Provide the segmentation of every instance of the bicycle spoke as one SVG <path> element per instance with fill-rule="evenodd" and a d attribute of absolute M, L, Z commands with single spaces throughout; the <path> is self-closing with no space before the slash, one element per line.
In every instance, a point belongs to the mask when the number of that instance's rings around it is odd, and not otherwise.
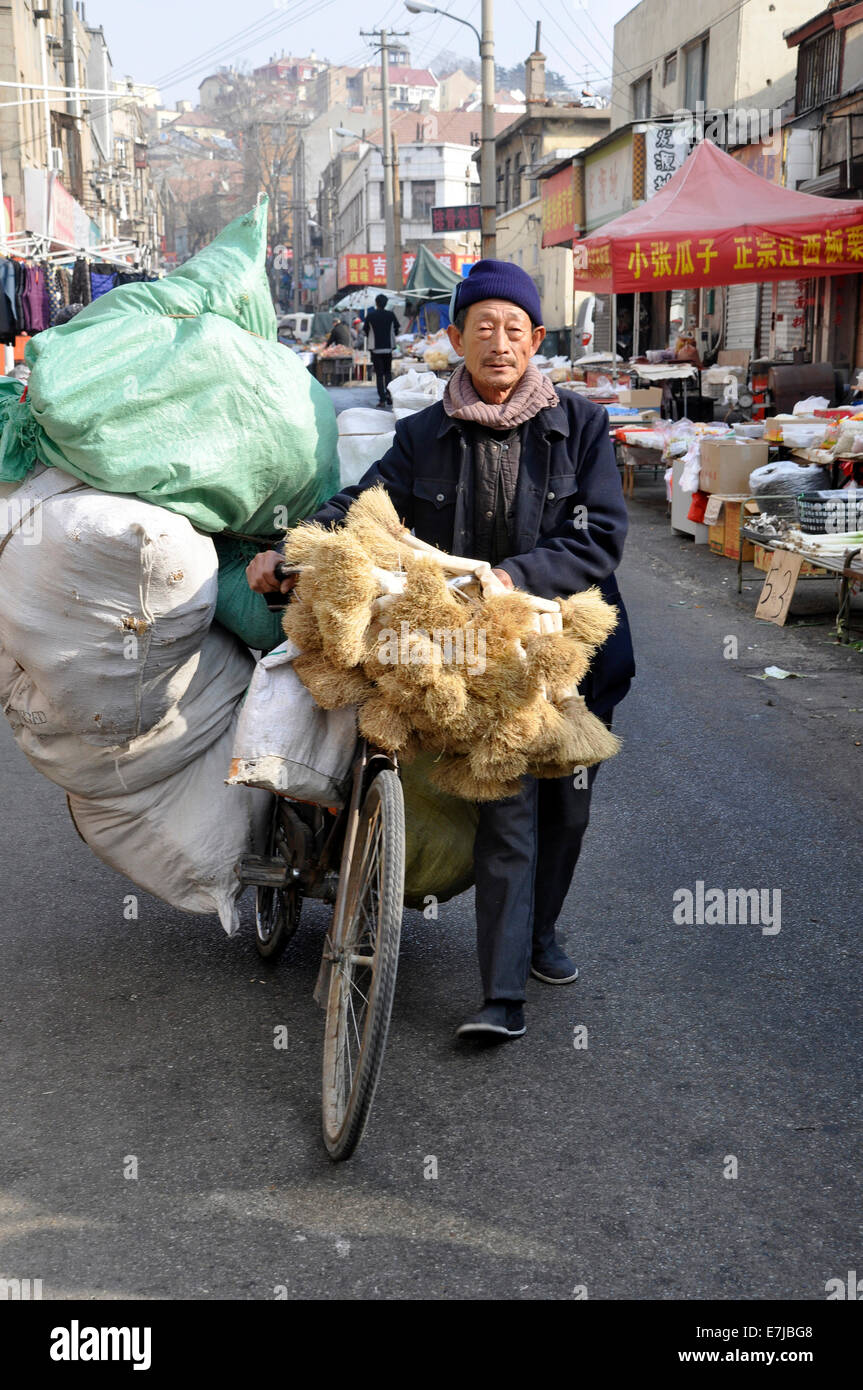
<path fill-rule="evenodd" d="M 352 997 L 349 993 L 348 997 L 348 1001 L 351 1015 L 357 1040 L 357 1046 L 361 1049 L 362 1044 L 360 1032 L 357 1023 L 356 1015 L 354 1010 Z"/>

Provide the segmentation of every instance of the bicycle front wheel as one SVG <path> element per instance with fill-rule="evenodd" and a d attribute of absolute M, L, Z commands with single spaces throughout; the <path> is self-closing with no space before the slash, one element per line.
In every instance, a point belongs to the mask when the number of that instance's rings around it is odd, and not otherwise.
<path fill-rule="evenodd" d="M 401 783 L 396 772 L 388 769 L 378 773 L 370 785 L 361 808 L 346 897 L 342 941 L 330 943 L 330 977 L 327 1003 L 323 1074 L 323 1136 L 331 1158 L 344 1160 L 352 1154 L 364 1133 L 383 1060 L 395 990 L 404 892 L 404 807 Z"/>

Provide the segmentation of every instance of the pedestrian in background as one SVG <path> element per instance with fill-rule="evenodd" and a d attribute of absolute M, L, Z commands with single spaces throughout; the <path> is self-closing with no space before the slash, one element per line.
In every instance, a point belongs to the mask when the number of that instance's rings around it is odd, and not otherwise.
<path fill-rule="evenodd" d="M 377 408 L 385 408 L 392 403 L 388 389 L 392 376 L 392 359 L 396 344 L 396 336 L 400 331 L 400 324 L 394 313 L 387 309 L 388 298 L 383 294 L 378 294 L 375 301 L 376 308 L 367 312 L 364 329 L 372 355 L 379 399 Z"/>

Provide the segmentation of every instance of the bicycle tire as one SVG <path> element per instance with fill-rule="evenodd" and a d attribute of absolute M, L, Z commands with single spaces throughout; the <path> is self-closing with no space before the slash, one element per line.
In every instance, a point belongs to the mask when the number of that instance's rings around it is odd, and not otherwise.
<path fill-rule="evenodd" d="M 401 784 L 397 772 L 387 769 L 378 773 L 368 788 L 360 810 L 354 852 L 346 896 L 343 940 L 331 963 L 327 1001 L 323 1069 L 322 1121 L 324 1142 L 332 1160 L 348 1159 L 360 1142 L 367 1124 L 382 1066 L 395 991 L 404 893 L 404 804 Z M 366 1004 L 360 1028 L 354 1003 L 354 991 Z M 351 1061 L 351 1026 L 359 1044 L 355 1061 Z M 365 991 L 356 982 L 362 977 Z"/>
<path fill-rule="evenodd" d="M 260 959 L 271 966 L 276 964 L 298 929 L 302 907 L 302 894 L 297 884 L 291 881 L 281 888 L 267 887 L 257 887 L 255 891 L 255 946 Z M 277 799 L 274 807 L 268 844 L 269 855 L 288 858 L 280 823 L 281 807 Z"/>

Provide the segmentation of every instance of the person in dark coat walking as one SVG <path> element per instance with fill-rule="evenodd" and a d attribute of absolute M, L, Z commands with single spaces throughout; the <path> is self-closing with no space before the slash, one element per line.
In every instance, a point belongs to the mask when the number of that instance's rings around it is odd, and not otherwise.
<path fill-rule="evenodd" d="M 379 399 L 377 408 L 385 408 L 391 401 L 387 390 L 392 377 L 392 359 L 396 344 L 396 336 L 400 331 L 400 324 L 394 313 L 387 309 L 387 297 L 380 293 L 375 300 L 376 308 L 367 312 L 363 330 L 367 337 L 372 356 Z"/>
<path fill-rule="evenodd" d="M 455 292 L 449 335 L 464 364 L 452 376 L 442 401 L 397 422 L 393 447 L 354 485 L 337 494 L 314 515 L 317 522 L 340 524 L 354 499 L 367 488 L 382 482 L 402 520 L 422 539 L 454 553 L 487 560 L 504 584 L 547 598 L 566 597 L 595 585 L 619 611 L 619 621 L 579 688 L 589 708 L 611 727 L 613 707 L 626 695 L 635 671 L 628 620 L 614 575 L 622 554 L 628 519 L 604 408 L 566 391 L 559 393 L 530 361 L 544 337 L 539 296 L 528 274 L 510 263 L 482 259 Z M 579 971 L 557 940 L 556 928 L 580 853 L 597 766 L 560 779 L 523 778 L 518 794 L 480 805 L 474 855 L 478 954 L 484 1003 L 458 1030 L 462 1036 L 519 1037 L 525 1030 L 523 1008 L 528 974 L 550 985 L 570 984 Z M 255 558 L 247 571 L 251 588 L 264 592 L 292 587 L 275 579 L 276 551 Z"/>

